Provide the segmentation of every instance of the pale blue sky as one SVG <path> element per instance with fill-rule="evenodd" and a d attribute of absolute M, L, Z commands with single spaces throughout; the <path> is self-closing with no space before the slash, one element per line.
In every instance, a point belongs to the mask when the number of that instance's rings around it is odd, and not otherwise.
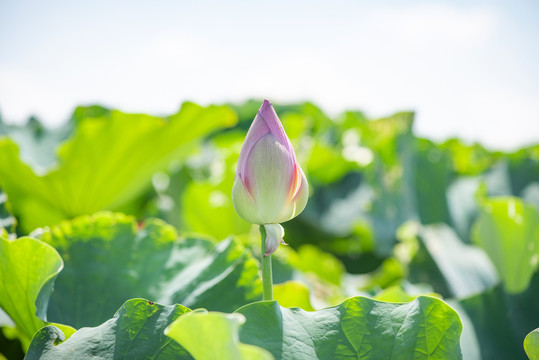
<path fill-rule="evenodd" d="M 21 123 L 32 113 L 52 125 L 64 122 L 77 104 L 99 103 L 127 111 L 167 114 L 176 111 L 181 101 L 192 100 L 203 104 L 228 101 L 241 101 L 250 97 L 266 97 L 277 103 L 311 99 L 333 115 L 350 108 L 363 110 L 373 116 L 383 116 L 399 110 L 414 109 L 417 113 L 416 132 L 437 139 L 458 136 L 468 140 L 478 140 L 493 148 L 513 148 L 539 140 L 539 1 L 344 1 L 227 1 L 90 1 L 0 1 L 0 111 L 5 121 Z"/>

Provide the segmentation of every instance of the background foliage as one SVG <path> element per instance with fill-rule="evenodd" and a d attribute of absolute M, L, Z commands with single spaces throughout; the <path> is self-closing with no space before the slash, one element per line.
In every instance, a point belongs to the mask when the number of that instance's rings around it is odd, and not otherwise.
<path fill-rule="evenodd" d="M 413 340 L 426 330 L 425 342 L 414 342 L 414 354 L 384 355 L 393 358 L 456 358 L 473 359 L 526 359 L 523 343 L 525 336 L 539 326 L 539 144 L 510 153 L 491 151 L 478 144 L 465 144 L 455 138 L 439 143 L 413 135 L 413 112 L 373 120 L 354 110 L 331 119 L 312 103 L 275 106 L 312 188 L 308 205 L 300 216 L 284 224 L 288 247 L 281 246 L 274 256 L 275 303 L 251 303 L 260 299 L 261 287 L 257 260 L 260 254 L 258 231 L 236 215 L 230 197 L 238 154 L 246 132 L 261 102 L 251 100 L 243 104 L 203 107 L 185 102 L 178 113 L 165 117 L 126 113 L 97 106 L 79 107 L 65 126 L 47 130 L 34 117 L 24 128 L 0 124 L 0 174 L 0 225 L 2 232 L 0 259 L 0 335 L 0 358 L 19 359 L 28 349 L 28 358 L 61 358 L 73 350 L 117 358 L 135 350 L 161 359 L 203 357 L 226 346 L 233 358 L 280 358 L 297 350 L 307 358 L 323 358 L 331 353 L 342 357 L 377 356 L 368 349 L 383 349 L 400 336 Z M 182 326 L 204 334 L 205 328 L 222 329 L 214 348 L 196 351 L 197 340 L 182 335 Z M 94 348 L 87 341 L 95 331 L 115 339 L 116 352 L 111 355 L 106 338 Z M 297 338 L 303 349 L 293 348 L 294 323 L 302 323 L 312 338 Z M 357 343 L 362 326 L 387 335 Z M 317 337 L 319 324 L 337 331 L 326 339 Z M 184 320 L 180 315 L 196 308 L 207 308 L 211 313 L 198 312 Z M 445 353 L 437 353 L 428 341 L 442 342 Z M 264 326 L 280 317 L 286 319 L 269 330 Z M 164 332 L 177 318 L 183 326 L 174 325 Z M 527 351 L 534 346 L 530 335 Z M 404 320 L 394 314 L 409 314 Z"/>

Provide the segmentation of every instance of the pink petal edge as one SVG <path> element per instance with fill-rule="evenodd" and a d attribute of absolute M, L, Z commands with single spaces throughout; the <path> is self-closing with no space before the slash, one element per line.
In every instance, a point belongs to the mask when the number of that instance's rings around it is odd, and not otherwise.
<path fill-rule="evenodd" d="M 295 152 L 278 116 L 275 111 L 270 101 L 265 99 L 258 113 L 262 118 L 264 120 L 270 131 L 289 152 L 292 156 L 295 164 L 296 161 Z"/>
<path fill-rule="evenodd" d="M 261 138 L 270 131 L 287 150 L 291 155 L 291 161 L 294 165 L 296 163 L 296 159 L 294 150 L 274 109 L 270 101 L 265 99 L 249 129 L 240 152 L 238 162 L 235 178 L 240 177 L 244 182 L 245 187 L 249 193 L 251 188 L 249 179 L 245 177 L 246 173 L 247 160 L 252 149 Z"/>
<path fill-rule="evenodd" d="M 247 160 L 252 149 L 257 142 L 265 135 L 270 132 L 270 130 L 263 118 L 257 114 L 250 127 L 247 134 L 239 154 L 238 163 L 236 173 L 236 178 L 239 177 L 243 178 L 246 172 Z"/>

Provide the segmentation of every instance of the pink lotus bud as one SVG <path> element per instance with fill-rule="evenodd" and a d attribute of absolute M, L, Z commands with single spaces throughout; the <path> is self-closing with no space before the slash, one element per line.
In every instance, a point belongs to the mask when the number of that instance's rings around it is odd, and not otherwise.
<path fill-rule="evenodd" d="M 242 218 L 250 223 L 263 225 L 268 224 L 279 224 L 295 217 L 305 208 L 308 197 L 308 185 L 305 175 L 296 161 L 295 153 L 278 117 L 269 101 L 265 99 L 248 132 L 240 153 L 232 194 L 235 209 Z M 278 243 L 272 245 L 271 249 L 277 249 Z"/>

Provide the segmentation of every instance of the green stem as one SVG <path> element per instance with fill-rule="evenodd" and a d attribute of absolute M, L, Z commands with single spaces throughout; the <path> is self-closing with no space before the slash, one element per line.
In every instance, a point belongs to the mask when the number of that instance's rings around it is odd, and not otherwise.
<path fill-rule="evenodd" d="M 264 225 L 260 225 L 261 241 L 261 266 L 262 270 L 263 292 L 263 300 L 273 300 L 273 294 L 272 271 L 271 254 L 266 256 L 266 233 Z"/>

